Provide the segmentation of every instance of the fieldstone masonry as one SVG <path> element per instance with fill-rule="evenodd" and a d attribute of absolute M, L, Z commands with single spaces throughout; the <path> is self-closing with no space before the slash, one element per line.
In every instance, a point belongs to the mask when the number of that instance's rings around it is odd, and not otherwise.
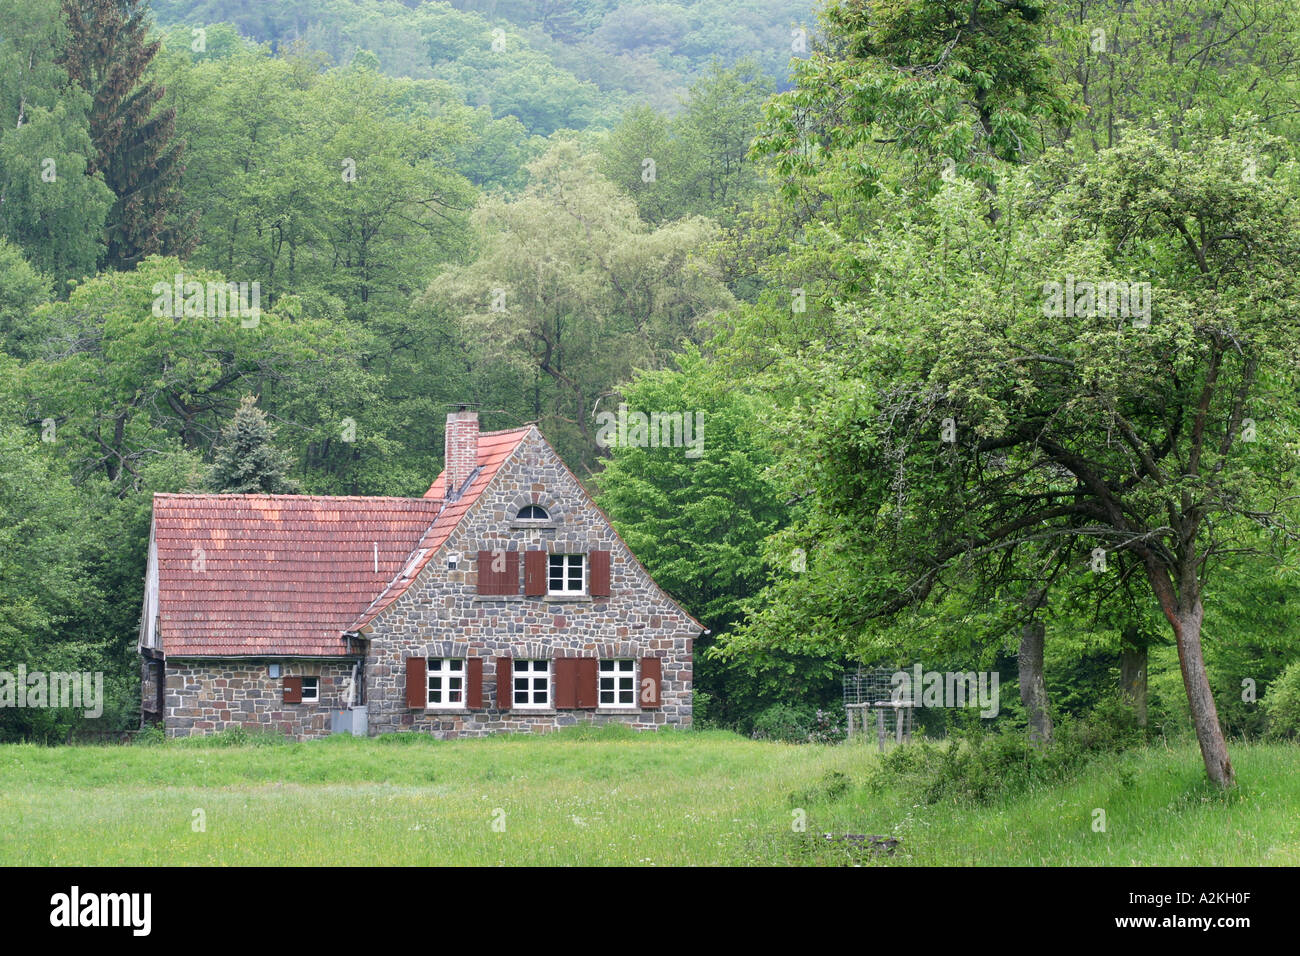
<path fill-rule="evenodd" d="M 274 730 L 302 740 L 330 734 L 330 710 L 341 707 L 345 681 L 350 679 L 354 660 L 326 661 L 268 660 L 252 661 L 189 660 L 169 658 L 166 666 L 165 721 L 166 735 L 175 737 L 213 733 L 229 729 Z M 318 676 L 320 701 L 284 704 L 283 676 Z M 270 664 L 280 663 L 281 678 L 269 677 Z"/>
<path fill-rule="evenodd" d="M 446 738 L 510 731 L 544 732 L 579 722 L 623 722 L 640 729 L 691 725 L 692 642 L 701 629 L 655 585 L 553 450 L 533 431 L 518 446 L 411 588 L 373 622 L 366 664 L 370 732 L 419 731 Z M 661 706 L 654 708 L 540 711 L 498 710 L 496 657 L 551 660 L 558 656 L 609 658 L 661 658 Z M 611 597 L 528 597 L 520 596 L 485 596 L 477 594 L 476 552 L 496 549 L 561 553 L 611 552 Z M 483 711 L 408 710 L 405 699 L 405 660 L 409 657 L 483 657 Z M 521 507 L 535 503 L 546 509 L 551 519 L 541 524 L 515 521 Z M 446 555 L 452 551 L 464 555 L 455 571 L 448 571 Z"/>

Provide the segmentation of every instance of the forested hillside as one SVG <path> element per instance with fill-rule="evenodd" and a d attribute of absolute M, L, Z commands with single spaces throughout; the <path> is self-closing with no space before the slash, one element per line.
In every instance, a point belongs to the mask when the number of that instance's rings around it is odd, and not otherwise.
<path fill-rule="evenodd" d="M 766 734 L 828 732 L 845 668 L 902 665 L 1004 674 L 1001 727 L 1049 741 L 1059 723 L 1103 712 L 1155 733 L 1196 733 L 1211 778 L 1230 784 L 1226 736 L 1296 733 L 1300 346 L 1300 10 L 1290 0 L 828 0 L 815 11 L 806 0 L 461 0 L 445 3 L 326 0 L 0 0 L 0 670 L 104 670 L 112 705 L 94 728 L 138 722 L 137 635 L 153 492 L 233 490 L 232 423 L 241 409 L 268 487 L 311 494 L 422 495 L 439 470 L 447 405 L 475 402 L 486 430 L 536 421 L 659 582 L 712 630 L 696 648 L 696 721 Z M 698 415 L 701 453 L 602 435 L 602 415 L 621 408 Z M 59 739 L 82 722 L 64 711 L 0 709 L 0 736 Z M 957 730 L 966 713 L 923 712 L 928 730 Z"/>
<path fill-rule="evenodd" d="M 531 132 L 547 134 L 561 126 L 613 125 L 626 107 L 641 102 L 671 113 L 679 108 L 681 96 L 715 59 L 729 65 L 749 56 L 765 75 L 783 82 L 791 55 L 807 53 L 807 42 L 795 29 L 812 30 L 814 0 L 672 0 L 656 3 L 622 0 L 456 0 L 450 3 L 413 0 L 155 0 L 151 6 L 161 27 L 231 24 L 243 35 L 273 47 L 302 43 L 327 55 L 335 65 L 347 65 L 362 51 L 375 54 L 378 69 L 392 76 L 449 80 L 472 106 L 488 106 L 496 116 L 516 115 Z"/>

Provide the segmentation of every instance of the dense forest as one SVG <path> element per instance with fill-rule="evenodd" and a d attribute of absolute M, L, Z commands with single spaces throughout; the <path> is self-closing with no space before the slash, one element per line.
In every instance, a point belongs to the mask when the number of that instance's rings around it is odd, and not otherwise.
<path fill-rule="evenodd" d="M 696 651 L 696 722 L 740 729 L 814 723 L 837 704 L 845 668 L 911 666 L 1004 674 L 1001 726 L 1048 740 L 1059 722 L 1114 710 L 1152 733 L 1196 733 L 1212 780 L 1232 782 L 1224 737 L 1294 733 L 1300 686 L 1296 536 L 1300 395 L 1300 9 L 1290 0 L 825 0 L 624 0 L 153 0 L 0 0 L 0 670 L 103 670 L 111 704 L 96 722 L 53 710 L 0 710 L 0 736 L 45 739 L 138 724 L 137 638 L 152 493 L 201 490 L 421 496 L 439 469 L 447 406 L 475 402 L 487 430 L 536 421 L 654 576 L 712 631 Z M 602 441 L 599 414 L 620 407 L 699 415 L 702 453 Z M 927 730 L 957 730 L 969 713 L 930 711 Z"/>

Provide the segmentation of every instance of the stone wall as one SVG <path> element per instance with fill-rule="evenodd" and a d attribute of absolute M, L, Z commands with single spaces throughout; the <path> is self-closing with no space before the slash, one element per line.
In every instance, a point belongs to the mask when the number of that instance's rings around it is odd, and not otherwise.
<path fill-rule="evenodd" d="M 208 734 L 235 728 L 280 732 L 298 739 L 327 736 L 330 732 L 330 710 L 342 707 L 346 680 L 350 680 L 354 661 L 273 660 L 247 660 L 231 661 L 169 658 L 166 663 L 165 728 L 167 736 L 181 737 L 196 734 Z M 285 676 L 319 677 L 319 701 L 294 704 L 283 702 L 283 680 Z M 281 677 L 269 677 L 269 664 L 281 664 Z"/>
<path fill-rule="evenodd" d="M 692 644 L 700 629 L 663 594 L 643 570 L 556 455 L 534 432 L 520 445 L 405 594 L 373 622 L 366 665 L 370 734 L 412 730 L 442 737 L 475 736 L 504 731 L 544 732 L 580 722 L 623 722 L 640 729 L 691 725 Z M 522 711 L 498 709 L 495 657 L 550 660 L 558 656 L 610 658 L 661 658 L 662 679 L 660 707 L 617 710 Z M 519 560 L 520 595 L 480 596 L 477 592 L 477 551 L 497 549 L 562 553 L 611 552 L 611 597 L 522 597 L 523 557 Z M 458 712 L 409 709 L 405 701 L 406 658 L 483 658 L 483 710 Z M 520 508 L 532 502 L 546 508 L 552 520 L 541 526 L 514 521 Z M 460 554 L 457 570 L 448 571 L 447 553 Z M 681 453 L 682 449 L 663 449 L 663 453 Z"/>

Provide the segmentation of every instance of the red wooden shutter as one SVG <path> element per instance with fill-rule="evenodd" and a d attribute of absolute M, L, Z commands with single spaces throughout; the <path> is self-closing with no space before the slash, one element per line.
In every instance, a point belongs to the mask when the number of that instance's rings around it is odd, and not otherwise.
<path fill-rule="evenodd" d="M 607 597 L 611 595 L 610 580 L 610 551 L 591 551 L 589 555 L 590 567 L 590 594 L 594 597 Z"/>
<path fill-rule="evenodd" d="M 469 657 L 466 662 L 467 674 L 467 705 L 469 709 L 483 709 L 483 659 L 479 657 Z"/>
<path fill-rule="evenodd" d="M 576 707 L 584 709 L 592 709 L 597 707 L 598 701 L 598 662 L 596 658 L 585 657 L 578 659 L 577 680 L 577 698 Z"/>
<path fill-rule="evenodd" d="M 497 702 L 498 708 L 506 710 L 510 709 L 513 701 L 513 686 L 512 657 L 497 657 L 496 662 L 497 690 Z"/>
<path fill-rule="evenodd" d="M 477 569 L 477 592 L 482 595 L 505 595 L 518 593 L 518 551 L 484 550 L 478 552 Z M 504 568 L 498 571 L 493 569 L 495 564 L 501 564 Z"/>
<path fill-rule="evenodd" d="M 405 690 L 406 706 L 411 709 L 423 710 L 427 708 L 428 702 L 427 663 L 425 658 L 410 657 L 406 659 L 406 686 Z"/>
<path fill-rule="evenodd" d="M 558 657 L 554 660 L 555 670 L 555 709 L 573 709 L 579 706 L 578 701 L 578 672 L 579 658 L 570 658 Z"/>
<path fill-rule="evenodd" d="M 296 704 L 302 702 L 302 678 L 295 676 L 293 677 L 287 676 L 283 678 L 283 702 L 287 704 Z"/>
<path fill-rule="evenodd" d="M 530 550 L 525 553 L 525 596 L 546 596 L 548 589 L 548 555 L 546 551 Z"/>
<path fill-rule="evenodd" d="M 661 690 L 662 674 L 660 658 L 647 657 L 640 660 L 640 706 L 644 708 L 658 708 L 661 703 Z"/>

